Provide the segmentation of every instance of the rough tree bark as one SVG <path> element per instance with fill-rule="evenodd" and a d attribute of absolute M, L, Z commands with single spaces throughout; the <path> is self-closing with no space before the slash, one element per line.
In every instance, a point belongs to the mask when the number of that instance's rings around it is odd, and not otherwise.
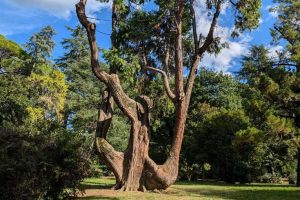
<path fill-rule="evenodd" d="M 85 7 L 88 0 L 81 0 L 76 5 L 76 10 L 79 21 L 85 28 L 87 32 L 91 53 L 91 61 L 92 71 L 99 80 L 105 84 L 107 88 L 102 94 L 102 102 L 99 106 L 99 113 L 96 133 L 95 144 L 98 153 L 103 161 L 113 172 L 116 178 L 116 182 L 115 189 L 126 191 L 140 191 L 158 189 L 166 189 L 175 182 L 178 174 L 179 157 L 183 138 L 185 125 L 190 98 L 200 59 L 213 40 L 213 35 L 221 7 L 222 0 L 218 0 L 216 4 L 216 10 L 211 25 L 210 29 L 205 41 L 201 47 L 196 31 L 196 21 L 194 13 L 193 0 L 191 4 L 195 50 L 193 64 L 188 77 L 186 85 L 184 85 L 183 64 L 182 17 L 185 4 L 185 0 L 177 0 L 175 5 L 177 33 L 175 57 L 175 92 L 170 88 L 169 84 L 168 77 L 165 71 L 147 66 L 146 69 L 160 73 L 163 77 L 165 91 L 176 107 L 175 119 L 174 136 L 172 140 L 171 148 L 168 156 L 164 164 L 158 165 L 149 157 L 148 153 L 150 133 L 150 129 L 149 114 L 153 104 L 151 99 L 146 96 L 140 96 L 134 99 L 127 96 L 124 92 L 122 88 L 116 71 L 112 70 L 108 73 L 101 69 L 98 59 L 98 48 L 95 37 L 96 25 L 88 20 L 85 13 Z M 107 132 L 111 123 L 113 107 L 113 100 L 117 105 L 126 117 L 130 118 L 131 128 L 129 142 L 127 149 L 123 152 L 116 151 L 106 140 Z"/>

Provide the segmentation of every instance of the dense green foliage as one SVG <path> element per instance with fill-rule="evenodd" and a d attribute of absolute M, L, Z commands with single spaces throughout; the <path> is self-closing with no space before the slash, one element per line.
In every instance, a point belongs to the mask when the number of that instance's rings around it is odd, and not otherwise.
<path fill-rule="evenodd" d="M 16 43 L 7 39 L 2 35 L 0 35 L 0 58 L 1 60 L 6 57 L 11 56 L 18 56 L 25 55 L 25 51 Z"/>
<path fill-rule="evenodd" d="M 0 175 L 1 179 L 0 194 L 0 199 L 50 199 L 62 199 L 67 197 L 71 194 L 74 195 L 79 192 L 77 190 L 81 181 L 91 173 L 89 154 L 86 138 L 82 135 L 69 133 L 62 130 L 57 130 L 53 132 L 42 133 L 37 135 L 32 135 L 25 132 L 19 132 L 2 129 L 0 131 L 0 167 Z"/>
<path fill-rule="evenodd" d="M 48 59 L 53 48 L 53 44 L 52 37 L 54 32 L 51 27 L 46 27 L 40 32 L 31 37 L 27 45 L 28 49 L 27 53 L 18 45 L 2 38 L 2 44 L 8 44 L 0 48 L 7 53 L 1 59 L 0 92 L 0 114 L 0 138 L 1 142 L 0 153 L 0 181 L 1 179 L 0 199 L 62 199 L 77 193 L 78 188 L 80 181 L 91 174 L 92 164 L 90 156 L 90 145 L 92 141 L 90 137 L 66 130 L 63 125 L 64 113 L 63 114 L 68 87 L 64 74 L 53 65 Z"/>

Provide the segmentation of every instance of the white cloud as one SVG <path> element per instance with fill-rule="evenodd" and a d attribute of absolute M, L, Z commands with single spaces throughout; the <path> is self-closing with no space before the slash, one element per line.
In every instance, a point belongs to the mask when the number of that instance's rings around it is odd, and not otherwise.
<path fill-rule="evenodd" d="M 268 10 L 269 15 L 272 17 L 277 18 L 278 16 L 278 11 L 275 9 L 273 8 L 276 8 L 276 5 L 272 4 L 274 5 L 267 5 L 265 9 L 267 12 Z"/>
<path fill-rule="evenodd" d="M 226 72 L 232 67 L 236 64 L 234 60 L 241 57 L 242 56 L 247 55 L 249 51 L 249 42 L 251 39 L 250 37 L 246 35 L 241 35 L 241 40 L 237 41 L 231 41 L 227 38 L 229 46 L 229 48 L 223 49 L 221 51 L 218 55 L 210 54 L 206 54 L 203 59 L 201 65 L 206 67 L 215 69 L 217 71 L 221 71 Z"/>
<path fill-rule="evenodd" d="M 28 12 L 33 9 L 39 9 L 47 12 L 57 17 L 61 17 L 67 19 L 70 17 L 72 11 L 75 11 L 75 4 L 79 1 L 77 0 L 9 0 L 11 1 L 6 1 L 15 5 L 15 6 L 24 8 L 29 9 Z M 104 8 L 110 7 L 111 3 L 101 3 L 95 0 L 89 0 L 87 4 L 87 12 L 89 15 Z"/>
<path fill-rule="evenodd" d="M 264 21 L 261 17 L 259 20 L 259 25 L 261 25 Z"/>
<path fill-rule="evenodd" d="M 275 46 L 273 46 L 269 47 L 269 51 L 268 56 L 271 58 L 277 57 L 279 52 L 280 52 L 285 48 L 283 46 L 279 45 Z"/>
<path fill-rule="evenodd" d="M 246 34 L 242 34 L 239 38 L 239 40 L 233 40 L 231 37 L 231 33 L 234 27 L 230 27 L 222 26 L 218 25 L 215 30 L 214 37 L 221 37 L 221 42 L 228 42 L 229 48 L 222 49 L 218 55 L 210 54 L 205 54 L 200 65 L 208 68 L 212 68 L 218 71 L 228 72 L 228 70 L 236 64 L 234 60 L 248 54 L 249 44 L 252 38 Z M 195 2 L 195 7 L 197 23 L 197 30 L 198 34 L 203 34 L 201 35 L 206 36 L 209 30 L 212 19 L 212 14 L 209 16 L 206 7 L 206 0 L 199 0 Z M 222 8 L 221 14 L 225 14 L 229 6 L 225 4 Z M 219 19 L 220 22 L 223 19 Z"/>
<path fill-rule="evenodd" d="M 16 34 L 24 33 L 28 33 L 35 28 L 44 26 L 45 24 L 49 24 L 53 25 L 61 19 L 69 20 L 72 14 L 75 10 L 75 4 L 80 0 L 1 0 L 0 7 L 0 11 L 1 15 L 0 20 L 0 34 L 7 35 L 5 36 Z M 105 4 L 99 2 L 95 0 L 88 0 L 87 5 L 87 15 L 91 17 L 96 17 L 95 12 L 105 8 L 111 8 L 111 1 Z M 95 19 L 91 21 L 97 22 Z"/>

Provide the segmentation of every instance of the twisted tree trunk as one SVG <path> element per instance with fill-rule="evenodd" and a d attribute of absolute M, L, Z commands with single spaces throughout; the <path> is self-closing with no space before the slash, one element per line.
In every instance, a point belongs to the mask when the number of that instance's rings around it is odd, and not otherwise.
<path fill-rule="evenodd" d="M 162 70 L 146 66 L 145 69 L 155 71 L 159 73 L 163 76 L 165 90 L 167 95 L 172 101 L 176 107 L 174 134 L 169 154 L 164 164 L 158 165 L 149 157 L 148 152 L 150 136 L 150 131 L 149 114 L 152 107 L 152 100 L 145 96 L 140 96 L 133 100 L 125 94 L 121 86 L 116 70 L 111 70 L 109 74 L 101 69 L 98 59 L 98 48 L 95 36 L 96 25 L 88 20 L 85 13 L 85 8 L 87 0 L 81 0 L 76 6 L 76 11 L 79 21 L 85 28 L 87 32 L 91 53 L 91 62 L 92 70 L 96 77 L 106 85 L 107 89 L 102 92 L 102 102 L 99 106 L 99 111 L 95 142 L 96 149 L 103 162 L 112 170 L 116 178 L 116 182 L 115 189 L 126 191 L 139 191 L 158 189 L 166 189 L 175 182 L 178 174 L 179 158 L 183 137 L 188 107 L 197 70 L 201 57 L 213 40 L 213 34 L 220 9 L 222 0 L 218 0 L 216 9 L 210 29 L 206 39 L 202 47 L 200 49 L 196 29 L 196 21 L 193 14 L 193 25 L 195 45 L 195 54 L 192 67 L 189 74 L 186 85 L 184 85 L 183 64 L 182 17 L 185 4 L 185 0 L 178 0 L 175 5 L 177 33 L 176 37 L 175 66 L 175 92 L 170 88 L 166 72 Z M 130 119 L 131 127 L 129 142 L 127 149 L 123 152 L 116 151 L 106 140 L 107 133 L 113 116 L 113 102 L 115 102 L 124 115 Z M 193 12 L 193 3 L 191 3 L 191 9 Z M 115 19 L 115 15 L 113 15 L 113 23 Z"/>

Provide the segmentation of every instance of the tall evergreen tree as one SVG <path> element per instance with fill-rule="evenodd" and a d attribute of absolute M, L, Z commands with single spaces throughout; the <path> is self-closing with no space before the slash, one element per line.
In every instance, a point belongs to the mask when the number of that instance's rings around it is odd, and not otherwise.
<path fill-rule="evenodd" d="M 51 26 L 45 26 L 40 32 L 33 34 L 25 45 L 27 52 L 32 59 L 32 64 L 43 63 L 47 62 L 47 60 L 50 56 L 54 48 L 55 44 L 53 40 L 53 36 L 56 34 L 54 30 Z"/>
<path fill-rule="evenodd" d="M 244 65 L 240 75 L 249 80 L 249 83 L 260 91 L 265 99 L 269 108 L 275 109 L 272 116 L 261 115 L 266 117 L 260 120 L 273 120 L 273 126 L 276 120 L 277 125 L 285 126 L 283 133 L 285 133 L 285 137 L 289 139 L 293 145 L 297 146 L 298 152 L 296 156 L 298 161 L 297 176 L 297 186 L 300 186 L 300 140 L 299 142 L 300 114 L 299 110 L 300 102 L 300 89 L 299 85 L 300 69 L 300 19 L 299 15 L 300 11 L 300 3 L 296 0 L 275 0 L 276 6 L 269 11 L 278 13 L 277 19 L 271 31 L 273 38 L 273 44 L 278 45 L 278 44 L 285 45 L 284 50 L 276 53 L 278 54 L 270 58 L 266 49 L 262 47 L 253 47 L 251 55 L 244 60 Z"/>
<path fill-rule="evenodd" d="M 80 26 L 76 26 L 75 28 L 67 27 L 67 28 L 71 33 L 71 37 L 63 39 L 62 45 L 65 50 L 64 55 L 58 59 L 56 63 L 66 76 L 66 80 L 68 83 L 68 89 L 66 101 L 66 106 L 64 110 L 64 122 L 65 126 L 73 129 L 77 132 L 88 133 L 92 132 L 96 126 L 97 106 L 99 99 L 100 91 L 101 87 L 96 87 L 97 83 L 97 80 L 94 75 L 90 73 L 89 63 L 90 61 L 90 54 L 88 45 L 88 41 L 86 36 L 84 28 Z"/>
<path fill-rule="evenodd" d="M 297 175 L 297 186 L 300 187 L 300 133 L 300 88 L 299 84 L 300 78 L 300 15 L 299 17 L 300 9 L 300 2 L 296 0 L 275 0 L 274 2 L 278 3 L 278 5 L 270 10 L 278 13 L 277 20 L 271 32 L 273 37 L 273 41 L 276 45 L 280 42 L 285 43 L 285 51 L 281 52 L 272 64 L 275 67 L 284 67 L 286 71 L 291 71 L 294 81 L 290 85 L 291 95 L 289 95 L 290 99 L 286 105 L 286 109 L 284 110 L 289 110 L 287 117 L 294 119 L 297 128 L 291 136 L 294 142 L 298 149 L 297 158 L 298 162 Z"/>
<path fill-rule="evenodd" d="M 243 95 L 247 100 L 246 108 L 256 127 L 264 131 L 265 135 L 264 142 L 266 146 L 274 152 L 278 152 L 287 153 L 287 145 L 288 143 L 291 147 L 299 145 L 299 134 L 295 118 L 296 116 L 294 100 L 296 96 L 294 89 L 296 77 L 296 72 L 288 66 L 277 60 L 280 58 L 271 58 L 267 49 L 262 46 L 254 46 L 248 56 L 244 58 L 243 65 L 239 75 L 248 83 L 249 87 Z M 284 162 L 288 162 L 290 154 L 276 158 L 280 159 Z M 270 172 L 274 175 L 274 165 Z M 270 166 L 272 166 L 272 162 L 269 162 Z"/>

